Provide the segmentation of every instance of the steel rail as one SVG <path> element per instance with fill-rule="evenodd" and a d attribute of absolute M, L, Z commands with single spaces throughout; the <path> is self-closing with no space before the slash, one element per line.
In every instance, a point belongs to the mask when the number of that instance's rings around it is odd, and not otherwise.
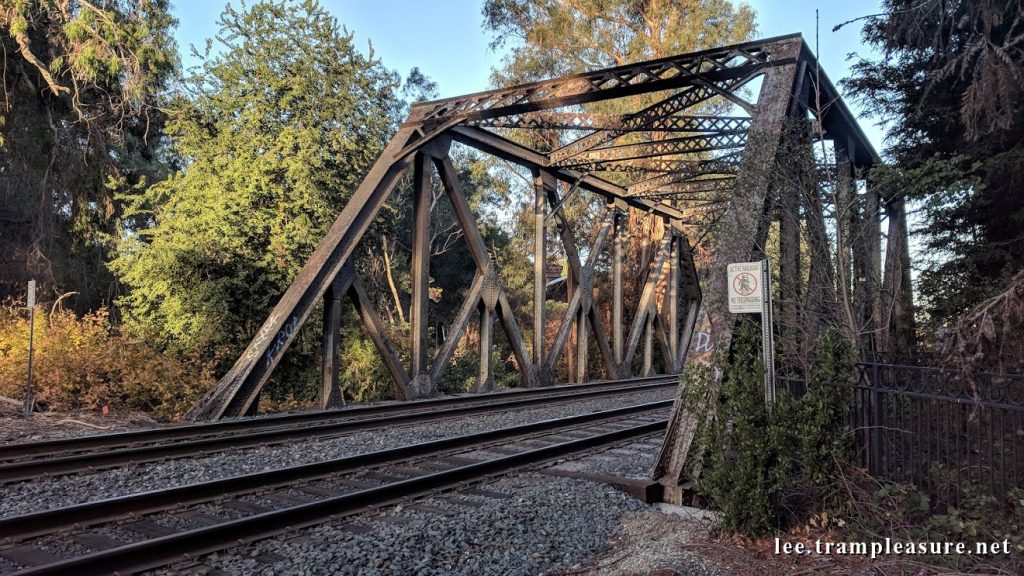
<path fill-rule="evenodd" d="M 8 461 L 19 458 L 52 456 L 56 454 L 102 448 L 107 449 L 127 446 L 145 442 L 156 442 L 224 433 L 234 431 L 249 432 L 257 429 L 306 424 L 336 419 L 407 411 L 424 410 L 470 403 L 484 403 L 503 400 L 507 398 L 550 397 L 578 390 L 598 390 L 617 387 L 627 388 L 626 383 L 635 382 L 637 386 L 654 381 L 661 381 L 673 376 L 656 376 L 604 381 L 545 388 L 517 389 L 496 392 L 480 395 L 440 398 L 381 405 L 357 406 L 334 410 L 323 410 L 263 417 L 252 419 L 240 419 L 178 426 L 156 429 L 92 435 L 63 439 L 29 443 L 12 444 L 0 446 L 0 461 Z"/>
<path fill-rule="evenodd" d="M 448 451 L 482 446 L 499 441 L 632 415 L 670 407 L 673 401 L 665 400 L 564 418 L 558 418 L 522 425 L 416 444 L 302 465 L 107 499 L 0 519 L 0 537 L 7 544 L 73 527 L 94 525 L 119 519 L 128 515 L 147 514 L 179 506 L 201 503 L 225 496 L 233 496 L 259 490 L 282 487 L 367 467 L 398 463 L 408 459 L 429 456 L 434 457 Z"/>
<path fill-rule="evenodd" d="M 64 474 L 170 458 L 195 456 L 216 451 L 276 443 L 313 436 L 324 437 L 400 424 L 431 421 L 445 418 L 500 411 L 552 401 L 571 401 L 596 396 L 610 395 L 623 392 L 638 392 L 658 389 L 674 385 L 674 376 L 664 381 L 621 389 L 596 390 L 538 398 L 520 399 L 507 402 L 458 407 L 426 412 L 403 413 L 359 420 L 291 428 L 274 429 L 246 434 L 225 436 L 92 453 L 13 463 L 0 466 L 0 484 L 33 479 L 46 474 L 53 475 Z"/>
<path fill-rule="evenodd" d="M 663 419 L 658 421 L 544 447 L 387 484 L 319 501 L 263 513 L 202 528 L 187 531 L 23 570 L 16 573 L 22 576 L 33 576 L 74 574 L 80 576 L 135 573 L 249 542 L 321 523 L 327 520 L 431 493 L 446 488 L 566 456 L 576 452 L 664 430 L 668 421 Z"/>

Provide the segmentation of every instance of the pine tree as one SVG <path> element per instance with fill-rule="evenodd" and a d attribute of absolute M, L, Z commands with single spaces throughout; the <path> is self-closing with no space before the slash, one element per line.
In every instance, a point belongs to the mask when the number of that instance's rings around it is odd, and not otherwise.
<path fill-rule="evenodd" d="M 352 43 L 352 35 L 315 2 L 263 1 L 240 11 L 228 6 L 220 16 L 219 51 L 205 59 L 176 96 L 166 130 L 183 169 L 170 178 L 131 198 L 131 216 L 146 225 L 126 228 L 111 268 L 132 291 L 119 300 L 129 329 L 174 349 L 196 351 L 232 362 L 325 233 L 393 131 L 402 106 L 399 77 L 371 56 L 363 56 Z M 316 365 L 316 330 L 308 330 L 292 348 L 278 374 L 282 380 Z"/>

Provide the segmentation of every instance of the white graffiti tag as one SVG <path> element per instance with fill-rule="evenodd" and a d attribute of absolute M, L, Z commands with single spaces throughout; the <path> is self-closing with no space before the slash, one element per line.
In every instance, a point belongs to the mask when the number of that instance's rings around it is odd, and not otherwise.
<path fill-rule="evenodd" d="M 275 356 L 285 345 L 287 341 L 292 335 L 296 329 L 298 324 L 298 316 L 293 316 L 282 328 L 278 333 L 273 345 L 268 352 L 266 359 L 266 368 L 270 367 Z"/>
<path fill-rule="evenodd" d="M 274 314 L 269 317 L 251 343 L 246 351 L 246 358 L 250 361 L 254 361 L 259 355 L 259 351 L 264 341 L 270 339 L 272 327 L 277 323 L 278 315 Z"/>

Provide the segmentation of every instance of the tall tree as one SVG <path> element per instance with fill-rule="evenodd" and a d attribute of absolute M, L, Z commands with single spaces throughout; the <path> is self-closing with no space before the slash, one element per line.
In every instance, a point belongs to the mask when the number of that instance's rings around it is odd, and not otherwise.
<path fill-rule="evenodd" d="M 924 224 L 920 231 L 929 254 L 918 287 L 933 326 L 947 325 L 976 303 L 997 293 L 1024 265 L 1024 194 L 1024 116 L 1020 115 L 1024 94 L 1024 3 L 1019 0 L 886 0 L 883 14 L 869 18 L 863 30 L 864 39 L 881 51 L 880 59 L 858 61 L 848 86 L 875 109 L 878 117 L 890 119 L 889 153 L 895 161 L 895 169 L 878 172 L 879 181 L 889 198 L 904 194 L 919 203 Z"/>
<path fill-rule="evenodd" d="M 487 0 L 483 8 L 484 28 L 496 35 L 491 47 L 512 45 L 502 68 L 493 72 L 494 84 L 504 85 L 613 66 L 740 42 L 750 38 L 755 30 L 755 13 L 746 3 L 735 4 L 728 0 Z"/>
<path fill-rule="evenodd" d="M 390 136 L 402 107 L 399 77 L 371 56 L 363 56 L 352 43 L 352 35 L 314 1 L 295 2 L 262 1 L 240 11 L 228 6 L 220 16 L 217 55 L 206 57 L 175 98 L 167 129 L 184 169 L 133 199 L 132 216 L 149 218 L 146 227 L 127 229 L 112 266 L 119 278 L 133 290 L 120 300 L 129 327 L 172 345 L 235 359 L 322 237 Z M 314 365 L 318 334 L 310 334 L 295 344 L 278 374 L 290 375 Z"/>
<path fill-rule="evenodd" d="M 103 264 L 120 210 L 116 195 L 160 178 L 165 168 L 157 153 L 162 115 L 159 110 L 160 97 L 177 65 L 176 50 L 171 31 L 176 22 L 170 15 L 167 0 L 7 0 L 0 3 L 0 45 L 3 49 L 2 97 L 0 101 L 0 298 L 24 294 L 24 279 L 35 278 L 42 283 L 44 297 L 69 289 L 81 293 L 75 301 L 80 309 L 95 307 L 111 297 L 112 279 Z"/>

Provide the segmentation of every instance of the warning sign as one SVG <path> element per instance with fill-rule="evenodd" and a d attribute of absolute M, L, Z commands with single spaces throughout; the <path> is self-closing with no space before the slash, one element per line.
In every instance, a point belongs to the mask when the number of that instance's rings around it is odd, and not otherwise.
<path fill-rule="evenodd" d="M 730 263 L 727 268 L 728 280 L 728 292 L 729 312 L 734 313 L 762 313 L 764 302 L 762 275 L 763 262 Z"/>

